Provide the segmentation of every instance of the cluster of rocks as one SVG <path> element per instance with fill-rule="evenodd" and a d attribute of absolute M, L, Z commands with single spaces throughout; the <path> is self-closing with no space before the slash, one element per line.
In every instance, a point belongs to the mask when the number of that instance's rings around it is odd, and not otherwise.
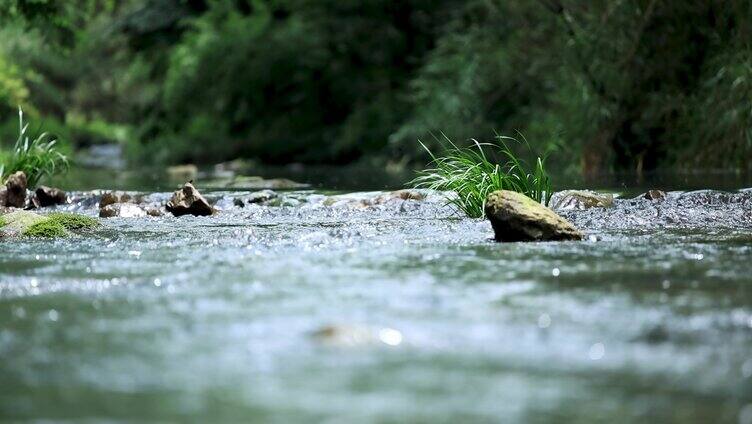
<path fill-rule="evenodd" d="M 496 241 L 503 242 L 528 241 L 553 241 L 582 240 L 584 236 L 570 221 L 556 213 L 558 212 L 570 215 L 576 211 L 583 211 L 595 208 L 609 208 L 614 207 L 614 195 L 599 193 L 587 190 L 569 190 L 555 193 L 549 201 L 551 209 L 522 194 L 510 191 L 501 190 L 489 194 L 486 202 L 485 213 L 492 225 Z M 635 199 L 639 201 L 660 202 L 667 198 L 667 194 L 659 190 L 651 190 Z"/>
<path fill-rule="evenodd" d="M 0 186 L 0 207 L 5 208 L 31 209 L 57 205 L 66 203 L 69 200 L 67 194 L 63 191 L 58 189 L 45 186 L 40 186 L 32 191 L 28 191 L 28 185 L 27 178 L 24 172 L 19 171 L 10 175 L 6 180 L 4 185 Z"/>
<path fill-rule="evenodd" d="M 486 200 L 485 213 L 493 228 L 496 242 L 581 240 L 585 235 L 570 222 L 556 212 L 572 217 L 571 213 L 596 208 L 609 208 L 614 206 L 614 195 L 584 190 L 569 190 L 555 193 L 549 201 L 549 208 L 520 193 L 502 190 L 490 193 Z M 128 218 L 152 216 L 161 216 L 168 212 L 177 217 L 186 215 L 207 216 L 214 215 L 218 211 L 196 188 L 191 180 L 175 191 L 167 202 L 151 199 L 146 196 L 115 191 L 103 193 L 99 199 L 99 216 L 103 218 L 118 217 Z M 44 186 L 37 187 L 33 192 L 28 190 L 26 177 L 23 172 L 16 172 L 8 177 L 0 190 L 0 210 L 31 209 L 62 204 L 69 201 L 67 194 L 61 190 Z M 342 204 L 348 207 L 366 208 L 411 200 L 425 200 L 425 193 L 413 190 L 400 190 L 373 196 L 349 197 L 332 196 L 324 200 L 323 205 L 330 206 Z M 265 189 L 246 196 L 233 199 L 233 206 L 240 207 L 255 204 L 267 205 L 279 200 L 278 193 Z M 651 190 L 634 201 L 663 202 L 667 197 L 666 192 Z M 194 169 L 175 169 L 175 174 L 192 174 Z M 255 180 L 246 182 L 256 184 Z"/>
<path fill-rule="evenodd" d="M 143 195 L 134 195 L 123 192 L 109 192 L 102 194 L 99 203 L 99 216 L 103 218 L 110 218 L 114 217 L 129 218 L 151 216 L 157 217 L 164 215 L 165 211 L 175 216 L 191 215 L 198 216 L 208 216 L 216 212 L 209 202 L 203 197 L 190 181 L 174 192 L 171 198 L 165 205 L 155 202 L 148 202 Z"/>

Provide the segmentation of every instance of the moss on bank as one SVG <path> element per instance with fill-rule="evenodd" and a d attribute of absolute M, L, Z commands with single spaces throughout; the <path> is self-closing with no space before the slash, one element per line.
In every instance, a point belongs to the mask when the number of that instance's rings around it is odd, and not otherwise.
<path fill-rule="evenodd" d="M 33 224 L 22 232 L 22 236 L 42 238 L 58 238 L 70 235 L 66 228 L 58 222 L 49 219 L 44 221 Z"/>
<path fill-rule="evenodd" d="M 52 221 L 57 223 L 68 230 L 75 230 L 92 229 L 97 227 L 100 225 L 99 221 L 91 217 L 71 213 L 57 212 L 53 212 L 46 216 Z"/>
<path fill-rule="evenodd" d="M 70 213 L 57 212 L 46 215 L 41 215 L 28 211 L 16 211 L 0 217 L 0 236 L 19 236 L 43 238 L 54 238 L 65 237 L 71 235 L 71 231 L 78 231 L 94 229 L 100 225 L 99 220 L 87 216 Z"/>

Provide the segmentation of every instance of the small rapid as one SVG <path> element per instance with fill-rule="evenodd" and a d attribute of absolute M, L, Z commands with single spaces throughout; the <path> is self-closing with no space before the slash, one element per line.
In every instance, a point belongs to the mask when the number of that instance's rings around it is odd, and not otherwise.
<path fill-rule="evenodd" d="M 59 240 L 0 239 L 0 416 L 6 419 L 175 421 L 352 422 L 496 422 L 500 421 L 742 422 L 752 416 L 752 190 L 671 192 L 660 200 L 616 198 L 612 207 L 558 211 L 587 234 L 583 242 L 496 244 L 488 221 L 460 217 L 437 192 L 367 192 L 347 193 L 301 190 L 279 192 L 260 201 L 249 191 L 215 191 L 204 193 L 220 212 L 213 217 L 172 216 L 102 219 L 103 227 L 89 234 Z M 72 202 L 57 209 L 97 216 L 101 192 L 72 192 Z M 143 204 L 164 205 L 170 193 L 132 193 Z"/>

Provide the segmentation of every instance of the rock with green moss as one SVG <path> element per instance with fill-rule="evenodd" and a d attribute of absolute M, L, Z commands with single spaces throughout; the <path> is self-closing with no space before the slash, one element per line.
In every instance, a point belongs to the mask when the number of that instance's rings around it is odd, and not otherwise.
<path fill-rule="evenodd" d="M 69 213 L 58 212 L 47 215 L 41 215 L 33 212 L 20 210 L 0 216 L 0 238 L 5 237 L 17 237 L 21 236 L 51 238 L 65 237 L 71 235 L 73 231 L 80 231 L 94 228 L 100 225 L 96 219 L 85 216 Z"/>
<path fill-rule="evenodd" d="M 58 223 L 66 229 L 71 231 L 93 229 L 101 225 L 97 219 L 88 216 L 70 213 L 60 212 L 54 212 L 47 215 L 50 220 Z"/>
<path fill-rule="evenodd" d="M 34 224 L 30 226 L 21 233 L 23 236 L 35 238 L 57 238 L 66 237 L 70 235 L 69 231 L 61 224 L 51 219 L 48 219 Z"/>
<path fill-rule="evenodd" d="M 583 239 L 583 234 L 568 221 L 558 215 L 550 209 L 523 194 L 511 191 L 501 190 L 489 194 L 485 207 L 485 212 L 492 225 L 495 235 L 495 240 L 501 242 L 534 241 L 554 241 L 579 240 Z"/>
<path fill-rule="evenodd" d="M 5 225 L 0 228 L 0 237 L 7 237 L 20 236 L 33 225 L 50 220 L 42 215 L 27 211 L 19 210 L 3 215 L 1 218 Z"/>

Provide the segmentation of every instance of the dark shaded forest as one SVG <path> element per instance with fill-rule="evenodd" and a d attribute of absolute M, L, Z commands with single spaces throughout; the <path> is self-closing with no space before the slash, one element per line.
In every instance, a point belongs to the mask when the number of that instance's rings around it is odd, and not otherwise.
<path fill-rule="evenodd" d="M 17 106 L 66 141 L 68 150 L 99 143 L 121 143 L 130 161 L 141 163 L 211 163 L 242 157 L 272 164 L 297 163 L 342 164 L 365 160 L 406 164 L 427 159 L 417 140 L 436 146 L 436 135 L 443 133 L 455 141 L 492 138 L 493 133 L 522 134 L 535 150 L 548 154 L 550 165 L 586 175 L 615 171 L 648 171 L 658 169 L 752 169 L 752 3 L 747 0 L 553 0 L 524 1 L 478 0 L 125 0 L 0 0 L 0 139 L 7 148 L 17 133 Z"/>

